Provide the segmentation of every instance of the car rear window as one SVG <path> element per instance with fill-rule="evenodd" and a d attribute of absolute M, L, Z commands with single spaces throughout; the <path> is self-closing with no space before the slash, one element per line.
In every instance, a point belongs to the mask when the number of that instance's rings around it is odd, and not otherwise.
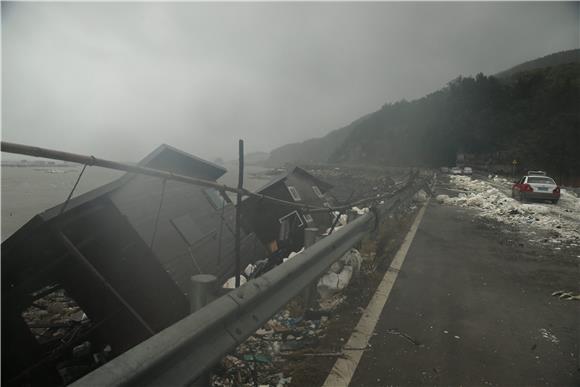
<path fill-rule="evenodd" d="M 554 180 L 548 177 L 539 177 L 536 176 L 532 177 L 528 177 L 528 183 L 548 184 L 555 184 Z"/>

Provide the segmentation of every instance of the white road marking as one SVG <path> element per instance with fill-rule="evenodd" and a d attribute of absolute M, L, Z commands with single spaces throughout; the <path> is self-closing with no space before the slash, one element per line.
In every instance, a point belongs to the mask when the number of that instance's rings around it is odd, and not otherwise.
<path fill-rule="evenodd" d="M 396 254 L 389 268 L 383 278 L 352 334 L 344 348 L 353 348 L 343 350 L 345 357 L 337 359 L 333 368 L 324 383 L 322 387 L 336 387 L 349 385 L 359 363 L 365 348 L 366 348 L 371 337 L 398 275 L 417 230 L 426 210 L 429 201 L 428 199 L 417 215 L 399 250 Z"/>

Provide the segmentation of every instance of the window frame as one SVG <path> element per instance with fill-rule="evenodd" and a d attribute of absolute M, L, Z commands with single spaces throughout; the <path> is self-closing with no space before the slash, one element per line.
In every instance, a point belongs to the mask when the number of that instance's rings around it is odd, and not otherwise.
<path fill-rule="evenodd" d="M 302 199 L 297 189 L 293 186 L 288 185 L 286 186 L 292 198 L 296 201 L 302 201 Z"/>
<path fill-rule="evenodd" d="M 304 226 L 304 222 L 302 218 L 297 210 L 295 210 L 285 215 L 278 219 L 279 223 L 282 224 L 285 220 L 293 215 L 295 215 L 298 219 L 300 223 L 298 226 L 298 227 L 302 227 Z"/>
<path fill-rule="evenodd" d="M 312 188 L 317 197 L 322 198 L 324 197 L 324 195 L 321 191 L 319 187 L 317 185 L 313 185 Z"/>

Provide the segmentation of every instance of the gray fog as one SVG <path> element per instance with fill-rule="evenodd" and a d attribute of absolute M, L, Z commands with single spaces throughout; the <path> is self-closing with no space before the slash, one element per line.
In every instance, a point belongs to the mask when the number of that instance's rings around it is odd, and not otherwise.
<path fill-rule="evenodd" d="M 493 74 L 520 63 L 558 51 L 579 47 L 579 3 L 18 3 L 2 2 L 2 139 L 126 161 L 138 160 L 161 143 L 167 143 L 205 158 L 236 158 L 238 137 L 246 140 L 246 151 L 268 151 L 280 145 L 321 136 L 381 107 L 384 103 L 419 98 L 442 87 L 458 75 Z"/>

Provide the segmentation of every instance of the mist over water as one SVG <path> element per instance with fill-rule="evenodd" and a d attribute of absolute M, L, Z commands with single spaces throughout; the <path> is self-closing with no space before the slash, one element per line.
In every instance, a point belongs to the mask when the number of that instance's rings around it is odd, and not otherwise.
<path fill-rule="evenodd" d="M 37 214 L 64 202 L 68 196 L 82 168 L 80 165 L 74 167 L 42 168 L 20 167 L 1 167 L 1 236 L 2 242 Z M 73 195 L 75 197 L 108 183 L 122 176 L 124 172 L 107 169 L 93 166 L 86 169 Z M 258 175 L 268 169 L 256 166 L 245 166 L 244 187 L 251 190 L 258 188 L 268 181 L 269 176 Z M 218 182 L 231 186 L 237 186 L 238 173 L 237 164 L 228 163 L 225 167 L 229 170 Z M 235 201 L 234 195 L 230 197 Z"/>

